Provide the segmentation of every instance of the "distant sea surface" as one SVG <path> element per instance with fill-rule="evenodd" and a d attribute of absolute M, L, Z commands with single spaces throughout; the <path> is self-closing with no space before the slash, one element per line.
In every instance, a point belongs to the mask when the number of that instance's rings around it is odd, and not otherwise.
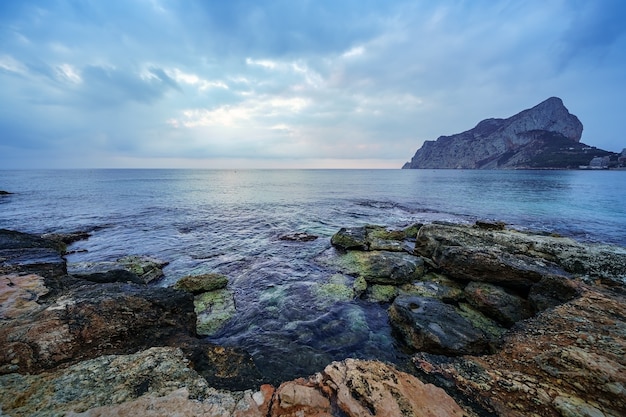
<path fill-rule="evenodd" d="M 445 221 L 471 223 L 478 219 L 504 221 L 512 227 L 527 230 L 553 232 L 584 241 L 613 243 L 626 246 L 626 171 L 484 171 L 448 170 L 83 170 L 22 171 L 0 170 L 0 189 L 14 193 L 0 198 L 0 228 L 36 233 L 93 230 L 91 237 L 70 247 L 77 252 L 67 257 L 70 270 L 73 264 L 114 260 L 128 254 L 148 255 L 170 262 L 159 285 L 168 286 L 184 275 L 218 271 L 228 277 L 238 310 L 233 319 L 211 340 L 219 344 L 241 347 L 249 351 L 268 380 L 280 381 L 317 372 L 331 361 L 349 357 L 374 358 L 399 363 L 406 359 L 391 336 L 385 306 L 357 300 L 336 302 L 320 299 L 315 289 L 336 273 L 317 260 L 333 254 L 329 238 L 342 227 L 377 224 L 400 228 L 418 222 Z M 279 237 L 296 232 L 305 232 L 320 237 L 312 242 L 287 242 Z"/>

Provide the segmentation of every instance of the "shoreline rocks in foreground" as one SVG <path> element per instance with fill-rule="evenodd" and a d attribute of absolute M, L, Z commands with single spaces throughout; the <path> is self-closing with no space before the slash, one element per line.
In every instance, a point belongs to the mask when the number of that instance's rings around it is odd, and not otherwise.
<path fill-rule="evenodd" d="M 626 249 L 607 245 L 581 244 L 570 239 L 508 230 L 501 224 L 483 223 L 473 226 L 445 224 L 416 225 L 398 232 L 377 226 L 342 229 L 331 240 L 338 251 L 319 260 L 338 273 L 322 288 L 328 292 L 344 286 L 346 295 L 388 304 L 389 319 L 400 341 L 411 351 L 414 369 L 402 372 L 380 361 L 348 359 L 330 364 L 316 375 L 282 383 L 278 388 L 264 384 L 248 353 L 210 344 L 198 339 L 194 296 L 226 290 L 227 278 L 219 276 L 191 277 L 178 284 L 191 292 L 151 286 L 130 270 L 123 273 L 102 271 L 80 276 L 67 275 L 63 254 L 65 249 L 50 239 L 0 229 L 0 345 L 8 347 L 0 352 L 0 411 L 9 416 L 55 416 L 66 415 L 103 416 L 135 415 L 290 416 L 413 416 L 430 415 L 503 416 L 620 416 L 626 413 Z"/>

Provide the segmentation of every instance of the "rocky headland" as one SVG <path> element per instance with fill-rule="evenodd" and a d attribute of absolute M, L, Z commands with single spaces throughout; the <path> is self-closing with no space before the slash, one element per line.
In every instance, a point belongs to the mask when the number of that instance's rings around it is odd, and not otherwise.
<path fill-rule="evenodd" d="M 483 120 L 470 130 L 449 136 L 441 136 L 435 141 L 425 141 L 410 161 L 404 165 L 402 169 L 422 169 L 427 168 L 444 169 L 576 169 L 580 166 L 588 166 L 594 157 L 607 157 L 617 166 L 619 154 L 598 149 L 580 142 L 583 126 L 577 116 L 570 114 L 560 98 L 552 97 L 537 105 L 505 119 L 494 118 Z"/>
<path fill-rule="evenodd" d="M 0 415 L 17 416 L 196 416 L 626 416 L 626 248 L 580 243 L 564 237 L 511 230 L 501 223 L 479 222 L 474 225 L 440 224 L 415 225 L 399 231 L 377 226 L 343 228 L 332 237 L 333 251 L 317 260 L 342 280 L 330 280 L 319 289 L 348 299 L 356 297 L 388 306 L 388 316 L 398 342 L 413 360 L 408 370 L 374 360 L 347 359 L 332 363 L 313 375 L 273 386 L 265 383 L 248 352 L 212 344 L 198 337 L 226 324 L 232 298 L 227 277 L 216 274 L 186 277 L 170 288 L 155 286 L 164 263 L 151 257 L 132 256 L 107 265 L 83 265 L 69 274 L 63 256 L 72 240 L 89 237 L 84 234 L 38 236 L 0 229 Z"/>

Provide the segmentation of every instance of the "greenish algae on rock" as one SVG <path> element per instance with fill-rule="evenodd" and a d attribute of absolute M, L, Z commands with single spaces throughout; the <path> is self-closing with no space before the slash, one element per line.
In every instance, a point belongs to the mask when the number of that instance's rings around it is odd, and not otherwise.
<path fill-rule="evenodd" d="M 337 267 L 341 272 L 346 274 L 364 278 L 368 284 L 392 284 L 397 285 L 414 281 L 422 276 L 424 272 L 424 263 L 423 258 L 406 253 L 382 251 L 372 251 L 368 252 L 360 251 L 349 251 L 339 256 L 323 260 L 329 265 Z"/>
<path fill-rule="evenodd" d="M 227 288 L 226 287 L 228 283 L 228 278 L 222 274 L 210 273 L 209 274 L 193 275 L 186 276 L 178 280 L 173 287 L 179 289 L 196 294 Z"/>
<path fill-rule="evenodd" d="M 328 281 L 318 286 L 314 286 L 313 290 L 318 302 L 324 305 L 331 303 L 342 301 L 350 301 L 355 297 L 355 293 L 353 287 L 349 285 L 349 278 L 341 274 L 335 274 L 330 277 Z"/>
<path fill-rule="evenodd" d="M 205 336 L 211 335 L 218 331 L 226 322 L 232 318 L 236 310 L 234 297 L 232 292 L 226 289 L 219 290 L 202 293 L 194 298 L 194 305 L 197 316 L 197 324 L 196 329 L 198 334 Z"/>

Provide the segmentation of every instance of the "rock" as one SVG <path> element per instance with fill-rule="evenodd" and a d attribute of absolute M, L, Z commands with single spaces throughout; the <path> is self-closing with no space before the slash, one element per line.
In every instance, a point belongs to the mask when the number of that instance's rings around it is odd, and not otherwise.
<path fill-rule="evenodd" d="M 532 316 L 534 312 L 528 301 L 519 296 L 509 293 L 502 288 L 495 285 L 485 283 L 471 282 L 465 287 L 465 297 L 469 303 L 479 311 L 494 319 L 506 327 L 510 327 L 517 322 Z"/>
<path fill-rule="evenodd" d="M 390 230 L 381 226 L 369 225 L 361 227 L 347 228 L 341 228 L 331 239 L 331 244 L 343 250 L 384 251 L 391 251 L 400 252 L 407 251 L 404 244 L 405 240 L 416 235 L 417 231 L 421 225 L 415 224 L 403 230 Z"/>
<path fill-rule="evenodd" d="M 75 274 L 74 277 L 84 280 L 96 283 L 108 283 L 119 282 L 123 283 L 126 282 L 138 284 L 144 284 L 144 281 L 135 274 L 129 271 L 122 269 L 117 269 L 104 272 L 98 272 L 90 274 Z"/>
<path fill-rule="evenodd" d="M 413 295 L 438 299 L 444 302 L 449 303 L 458 302 L 464 295 L 464 285 L 456 281 L 450 279 L 443 275 L 430 272 L 419 279 L 419 281 L 403 285 L 399 289 L 399 293 L 405 295 Z"/>
<path fill-rule="evenodd" d="M 3 413 L 16 417 L 37 415 L 42 416 L 82 416 L 164 415 L 195 416 L 205 412 L 213 416 L 261 416 L 265 414 L 251 412 L 259 409 L 250 391 L 229 393 L 211 388 L 205 379 L 189 367 L 189 363 L 180 349 L 171 347 L 156 347 L 128 355 L 108 355 L 95 358 L 51 372 L 34 375 L 8 374 L 0 376 L 0 406 Z"/>
<path fill-rule="evenodd" d="M 42 309 L 26 317 L 22 316 L 3 325 L 0 329 L 0 344 L 4 347 L 0 352 L 0 373 L 15 372 L 37 372 L 111 353 L 127 353 L 152 346 L 167 344 L 171 338 L 195 334 L 195 318 L 191 295 L 171 289 L 161 288 L 149 288 L 133 284 L 112 283 L 83 285 L 70 291 Z"/>
<path fill-rule="evenodd" d="M 41 236 L 42 238 L 49 239 L 53 241 L 58 242 L 60 248 L 61 246 L 64 252 L 67 250 L 66 246 L 78 241 L 87 239 L 92 235 L 88 232 L 84 231 L 75 231 L 77 232 L 63 233 L 48 233 Z"/>
<path fill-rule="evenodd" d="M 43 308 L 38 302 L 41 297 L 49 293 L 48 289 L 45 285 L 43 277 L 34 274 L 24 275 L 13 275 L 0 275 L 0 320 L 13 319 L 17 318 L 23 315 L 30 315 Z"/>
<path fill-rule="evenodd" d="M 542 167 L 577 168 L 580 163 L 571 164 L 572 154 L 577 154 L 585 161 L 589 162 L 589 154 L 585 155 L 584 149 L 587 145 L 579 143 L 583 128 L 577 117 L 569 113 L 559 98 L 552 97 L 532 108 L 523 111 L 507 119 L 487 119 L 482 121 L 472 129 L 452 136 L 441 136 L 435 141 L 426 141 L 413 157 L 403 168 L 432 168 L 495 169 L 528 167 L 537 168 Z M 571 150 L 566 154 L 558 150 L 565 147 Z M 610 154 L 601 150 L 600 154 Z"/>
<path fill-rule="evenodd" d="M 219 346 L 192 338 L 182 338 L 174 345 L 181 348 L 188 359 L 192 368 L 205 379 L 210 386 L 236 391 L 248 390 L 259 386 L 263 381 L 262 377 L 249 353 L 241 349 L 232 347 Z"/>
<path fill-rule="evenodd" d="M 174 286 L 174 288 L 180 289 L 194 294 L 198 294 L 202 293 L 226 288 L 229 279 L 225 276 L 220 274 L 210 273 L 212 274 L 204 274 L 200 275 L 186 276 L 178 280 Z"/>
<path fill-rule="evenodd" d="M 47 279 L 52 279 L 59 276 L 65 275 L 67 272 L 65 260 L 62 257 L 64 246 L 53 240 L 43 238 L 39 236 L 4 229 L 0 229 L 0 275 L 5 274 L 35 274 L 43 277 Z"/>
<path fill-rule="evenodd" d="M 296 232 L 289 234 L 280 236 L 279 239 L 284 241 L 303 242 L 307 242 L 315 240 L 319 237 L 318 236 L 306 233 L 307 232 Z"/>
<path fill-rule="evenodd" d="M 330 304 L 341 301 L 351 301 L 355 296 L 355 291 L 352 286 L 349 285 L 349 278 L 341 274 L 335 274 L 329 278 L 327 282 L 313 288 L 313 292 L 321 305 Z"/>
<path fill-rule="evenodd" d="M 350 251 L 337 257 L 323 261 L 333 266 L 338 267 L 341 272 L 346 274 L 364 278 L 368 284 L 383 284 L 398 285 L 414 281 L 423 275 L 424 271 L 424 262 L 422 258 L 405 253 L 381 251 L 372 251 L 368 252 L 356 251 Z"/>
<path fill-rule="evenodd" d="M 221 289 L 200 294 L 194 297 L 194 305 L 197 316 L 197 322 L 196 329 L 198 334 L 204 336 L 211 335 L 217 332 L 226 322 L 232 318 L 236 310 L 234 297 L 232 292 L 226 289 Z"/>
<path fill-rule="evenodd" d="M 442 389 L 429 384 L 424 384 L 416 378 L 381 362 L 349 359 L 341 362 L 334 362 L 326 367 L 324 371 L 306 379 L 301 379 L 284 383 L 277 389 L 271 408 L 272 417 L 293 416 L 330 416 L 341 415 L 349 417 L 374 416 L 463 416 L 468 414 Z"/>
<path fill-rule="evenodd" d="M 364 294 L 367 289 L 367 282 L 364 277 L 360 276 L 354 280 L 353 285 L 353 289 L 355 297 L 359 298 Z"/>
<path fill-rule="evenodd" d="M 366 299 L 373 302 L 388 303 L 392 302 L 394 298 L 398 295 L 398 287 L 391 285 L 385 285 L 375 284 L 368 287 L 366 295 Z"/>
<path fill-rule="evenodd" d="M 539 261 L 520 254 L 514 255 L 495 249 L 490 250 L 465 247 L 450 246 L 441 249 L 435 254 L 433 259 L 446 274 L 455 279 L 466 281 L 476 281 L 490 283 L 517 290 L 527 290 L 534 284 L 540 281 L 543 276 L 556 273 L 559 269 L 543 261 Z"/>
<path fill-rule="evenodd" d="M 129 271 L 134 273 L 137 275 L 146 283 L 153 281 L 160 278 L 164 275 L 162 269 L 165 266 L 170 262 L 168 262 L 145 256 L 132 255 L 130 256 L 126 256 L 117 260 L 119 264 Z"/>
<path fill-rule="evenodd" d="M 123 257 L 114 262 L 109 261 L 97 262 L 90 262 L 70 264 L 69 269 L 70 274 L 77 276 L 83 276 L 98 273 L 106 273 L 112 270 L 117 270 L 122 269 L 132 273 L 138 276 L 143 284 L 147 284 L 164 276 L 162 268 L 169 264 L 168 262 L 153 258 L 149 256 L 132 255 Z"/>
<path fill-rule="evenodd" d="M 553 275 L 546 275 L 537 283 L 533 284 L 529 292 L 528 299 L 536 311 L 540 311 L 557 306 L 571 300 L 575 299 L 581 295 L 581 288 L 579 283 L 571 279 L 565 279 L 561 276 Z"/>
<path fill-rule="evenodd" d="M 419 354 L 414 357 L 414 362 L 425 378 L 447 387 L 484 408 L 486 412 L 500 415 L 583 416 L 615 416 L 626 415 L 626 355 L 626 299 L 624 294 L 600 287 L 582 285 L 580 296 L 519 323 L 504 336 L 501 349 L 491 355 L 448 358 Z"/>
<path fill-rule="evenodd" d="M 399 333 L 406 345 L 415 350 L 439 354 L 456 355 L 474 353 L 486 353 L 490 351 L 490 341 L 485 333 L 472 325 L 470 321 L 465 318 L 452 306 L 435 299 L 413 296 L 398 296 L 390 307 L 388 312 L 392 328 Z"/>
<path fill-rule="evenodd" d="M 480 229 L 489 230 L 504 230 L 506 225 L 504 222 L 493 222 L 481 220 L 479 220 L 475 222 L 476 227 Z"/>
<path fill-rule="evenodd" d="M 331 244 L 336 247 L 345 250 L 353 249 L 358 250 L 368 250 L 369 246 L 367 240 L 367 231 L 365 227 L 357 227 L 353 228 L 341 228 L 336 234 L 331 237 Z"/>
<path fill-rule="evenodd" d="M 284 417 L 289 416 L 295 417 L 299 416 L 332 417 L 330 400 L 316 387 L 311 384 L 307 384 L 306 380 L 297 380 L 284 383 L 276 390 L 276 399 L 273 404 L 271 415 L 276 417 L 280 416 Z"/>
<path fill-rule="evenodd" d="M 11 193 L 6 191 L 0 190 L 0 195 L 9 195 L 13 193 Z"/>
<path fill-rule="evenodd" d="M 453 253 L 462 252 L 461 248 L 470 249 L 466 258 L 479 258 L 480 253 L 487 253 L 486 257 L 496 258 L 502 253 L 525 260 L 522 270 L 532 271 L 533 269 L 542 277 L 548 275 L 558 275 L 566 277 L 570 274 L 592 280 L 599 279 L 605 283 L 619 287 L 626 283 L 626 248 L 601 244 L 583 244 L 567 238 L 521 232 L 513 230 L 486 230 L 462 225 L 440 224 L 430 224 L 422 227 L 417 235 L 415 251 L 418 255 L 434 259 L 448 248 L 454 248 Z M 515 260 L 510 268 L 515 269 Z"/>

